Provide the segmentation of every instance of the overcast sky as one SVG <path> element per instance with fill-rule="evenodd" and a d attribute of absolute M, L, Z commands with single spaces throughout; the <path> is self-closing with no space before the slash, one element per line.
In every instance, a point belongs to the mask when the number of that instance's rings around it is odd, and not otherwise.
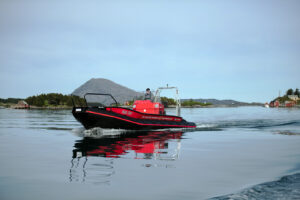
<path fill-rule="evenodd" d="M 182 98 L 207 98 L 230 99 L 251 102 L 267 102 L 277 96 L 280 89 L 282 93 L 291 88 L 300 88 L 300 0 L 251 0 L 247 1 L 213 0 L 202 1 L 198 0 L 125 0 L 85 1 L 41 0 L 0 0 L 0 98 L 15 97 L 25 97 L 42 93 L 58 92 L 68 94 L 91 78 L 106 78 L 138 91 L 142 91 L 149 87 L 154 89 L 167 84 L 179 87 Z"/>

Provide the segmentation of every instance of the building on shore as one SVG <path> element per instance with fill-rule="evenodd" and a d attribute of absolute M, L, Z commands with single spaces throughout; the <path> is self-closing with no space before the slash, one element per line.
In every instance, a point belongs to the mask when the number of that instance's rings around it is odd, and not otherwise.
<path fill-rule="evenodd" d="M 284 103 L 285 107 L 294 107 L 296 105 L 296 101 L 285 101 L 285 105 Z"/>
<path fill-rule="evenodd" d="M 277 100 L 275 101 L 271 101 L 269 105 L 271 107 L 279 107 L 280 105 L 279 101 Z"/>
<path fill-rule="evenodd" d="M 17 104 L 12 108 L 17 109 L 30 109 L 30 106 L 26 101 L 22 100 L 17 103 L 19 104 Z"/>
<path fill-rule="evenodd" d="M 288 98 L 294 101 L 296 101 L 300 100 L 300 97 L 299 99 L 298 95 L 288 95 Z"/>

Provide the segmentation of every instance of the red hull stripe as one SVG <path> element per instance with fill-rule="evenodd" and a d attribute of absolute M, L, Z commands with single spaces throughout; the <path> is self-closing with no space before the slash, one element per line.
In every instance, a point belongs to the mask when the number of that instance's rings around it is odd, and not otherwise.
<path fill-rule="evenodd" d="M 193 126 L 179 125 L 172 125 L 156 124 L 145 124 L 137 122 L 135 122 L 130 120 L 124 119 L 116 116 L 106 115 L 108 114 L 99 113 L 91 111 L 85 111 L 88 113 L 99 115 L 105 116 L 108 117 L 114 118 L 125 121 L 139 125 L 146 126 L 166 126 L 179 127 L 183 127 L 194 128 L 197 126 Z"/>

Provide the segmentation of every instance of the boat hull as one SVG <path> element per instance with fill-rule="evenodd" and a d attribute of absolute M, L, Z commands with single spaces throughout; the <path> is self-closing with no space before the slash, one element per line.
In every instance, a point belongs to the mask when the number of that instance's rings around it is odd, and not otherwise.
<path fill-rule="evenodd" d="M 111 111 L 112 109 L 92 107 L 74 107 L 72 111 L 75 118 L 87 129 L 96 127 L 105 128 L 121 129 L 138 130 L 144 130 L 174 128 L 194 128 L 196 127 L 195 123 L 189 122 L 177 116 L 159 115 L 146 114 L 131 110 L 132 109 L 120 108 L 116 108 L 122 111 L 118 113 Z M 133 117 L 119 113 L 131 113 L 135 116 L 140 116 L 138 117 Z"/>

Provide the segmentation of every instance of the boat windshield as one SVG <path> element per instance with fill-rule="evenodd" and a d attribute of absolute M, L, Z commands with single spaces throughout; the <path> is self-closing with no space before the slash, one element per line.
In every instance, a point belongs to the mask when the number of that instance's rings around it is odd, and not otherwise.
<path fill-rule="evenodd" d="M 118 106 L 118 104 L 114 97 L 110 94 L 106 94 L 92 93 L 88 93 L 84 96 L 87 106 L 92 107 L 105 107 Z"/>

